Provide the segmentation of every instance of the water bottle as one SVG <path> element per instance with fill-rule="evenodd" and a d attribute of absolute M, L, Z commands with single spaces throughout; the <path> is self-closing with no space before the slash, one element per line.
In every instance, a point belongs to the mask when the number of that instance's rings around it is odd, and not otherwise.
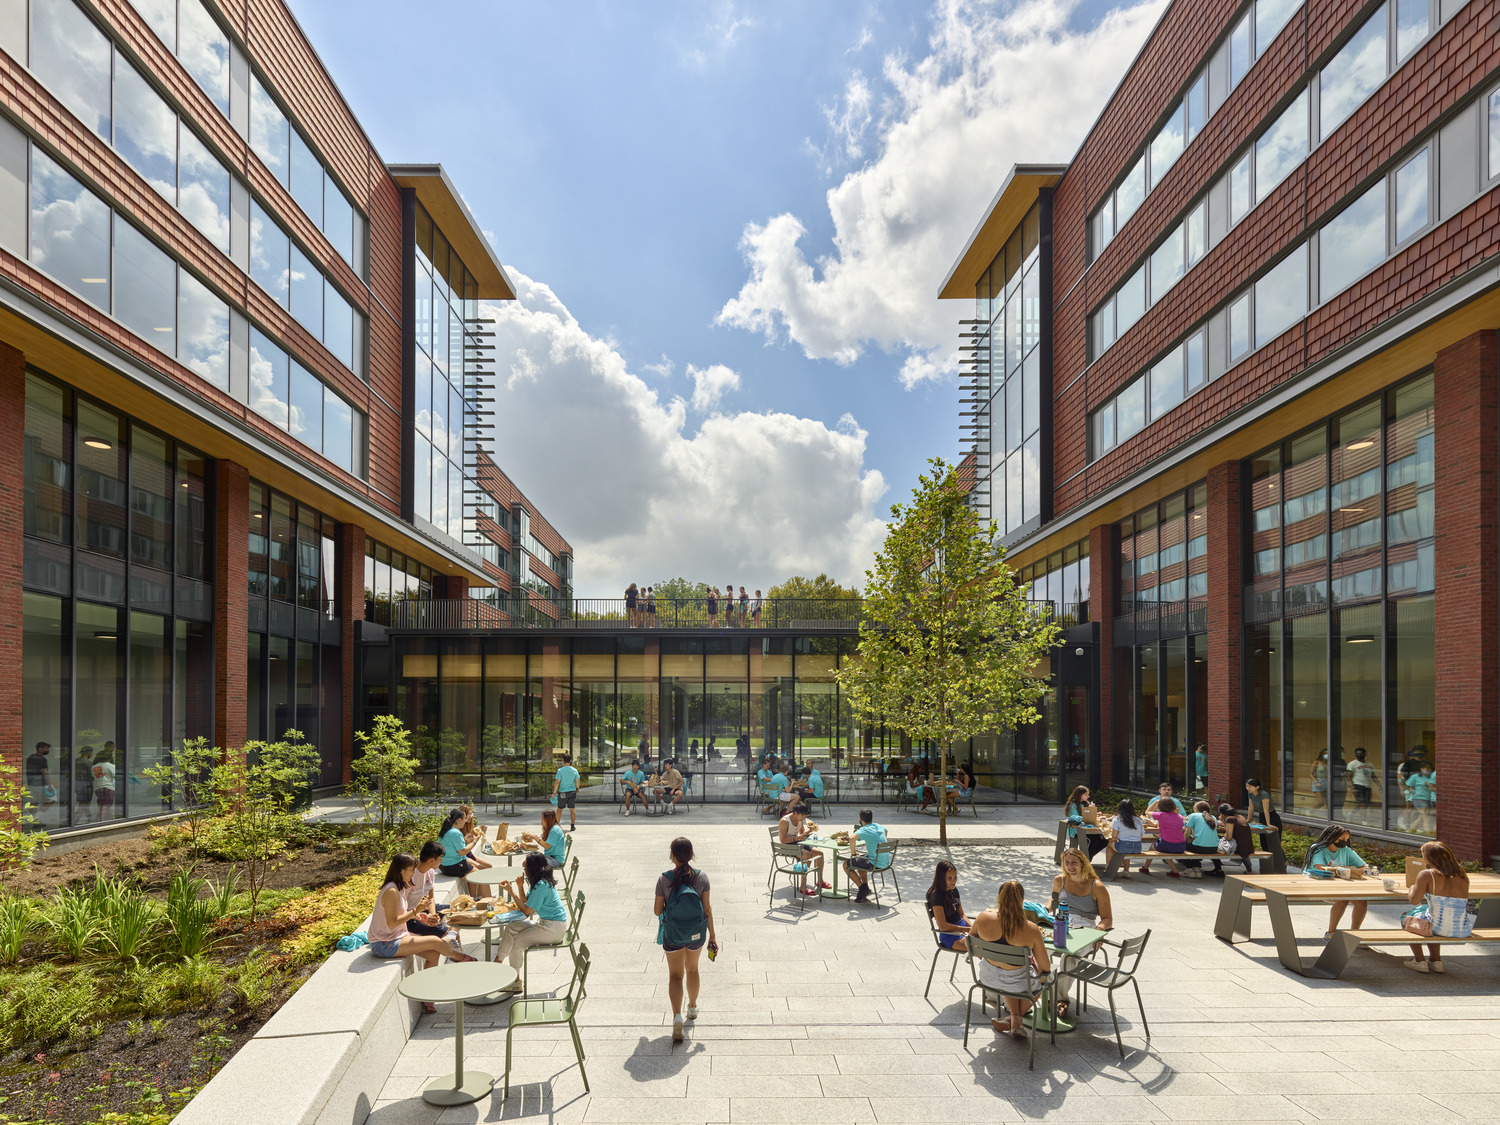
<path fill-rule="evenodd" d="M 1060 900 L 1058 910 L 1055 916 L 1053 940 L 1054 947 L 1058 949 L 1066 949 L 1068 933 L 1068 907 L 1065 901 Z"/>

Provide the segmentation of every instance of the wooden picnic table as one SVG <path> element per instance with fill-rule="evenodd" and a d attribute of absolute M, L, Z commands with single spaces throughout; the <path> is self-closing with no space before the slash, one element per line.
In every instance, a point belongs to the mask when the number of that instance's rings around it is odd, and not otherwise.
<path fill-rule="evenodd" d="M 1394 889 L 1386 890 L 1383 878 L 1344 879 L 1315 879 L 1302 874 L 1226 875 L 1214 928 L 1216 938 L 1235 945 L 1251 938 L 1251 908 L 1262 897 L 1268 909 L 1279 960 L 1283 966 L 1305 977 L 1336 980 L 1361 942 L 1360 931 L 1337 929 L 1312 965 L 1303 963 L 1288 907 L 1293 904 L 1356 901 L 1408 905 L 1409 888 L 1401 875 L 1383 877 L 1394 879 Z M 1500 925 L 1500 875 L 1480 873 L 1470 875 L 1470 897 L 1483 898 L 1477 926 L 1490 927 Z M 1411 943 L 1423 944 L 1425 940 L 1413 933 Z"/>

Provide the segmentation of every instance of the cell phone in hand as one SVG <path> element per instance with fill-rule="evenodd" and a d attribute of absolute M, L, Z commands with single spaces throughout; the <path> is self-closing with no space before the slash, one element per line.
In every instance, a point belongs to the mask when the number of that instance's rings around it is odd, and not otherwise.
<path fill-rule="evenodd" d="M 711 962 L 716 959 L 719 949 L 716 940 L 710 940 L 707 945 L 708 957 Z"/>

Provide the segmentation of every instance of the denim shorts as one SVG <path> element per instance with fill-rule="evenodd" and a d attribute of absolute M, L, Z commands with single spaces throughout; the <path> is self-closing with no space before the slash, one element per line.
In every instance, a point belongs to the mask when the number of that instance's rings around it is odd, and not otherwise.
<path fill-rule="evenodd" d="M 1140 854 L 1142 850 L 1142 842 L 1138 840 L 1129 841 L 1115 840 L 1113 844 L 1114 850 L 1120 854 Z"/>
<path fill-rule="evenodd" d="M 393 958 L 398 956 L 401 939 L 387 941 L 372 941 L 369 946 L 372 955 L 383 958 Z"/>

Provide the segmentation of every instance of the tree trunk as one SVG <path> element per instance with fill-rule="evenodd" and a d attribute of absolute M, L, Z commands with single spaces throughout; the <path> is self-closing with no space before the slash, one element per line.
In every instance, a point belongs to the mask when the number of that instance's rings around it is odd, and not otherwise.
<path fill-rule="evenodd" d="M 946 761 L 948 750 L 947 745 L 939 745 L 939 763 L 937 795 L 939 806 L 938 812 L 939 822 L 939 842 L 943 847 L 948 844 L 946 829 Z"/>

